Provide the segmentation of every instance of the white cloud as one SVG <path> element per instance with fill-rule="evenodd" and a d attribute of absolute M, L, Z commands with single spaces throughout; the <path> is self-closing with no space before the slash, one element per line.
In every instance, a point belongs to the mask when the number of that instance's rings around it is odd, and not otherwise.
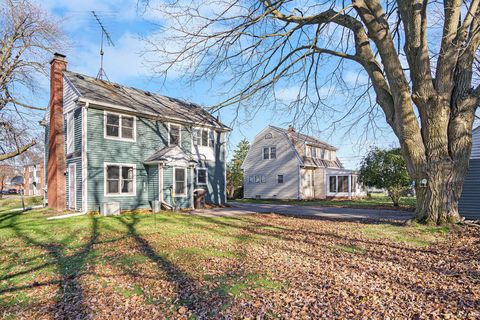
<path fill-rule="evenodd" d="M 150 73 L 143 64 L 141 53 L 144 47 L 144 43 L 133 34 L 129 33 L 124 33 L 116 42 L 115 47 L 105 47 L 104 66 L 106 73 L 110 80 L 116 82 L 121 82 L 130 78 L 148 75 Z M 100 66 L 99 43 L 91 45 L 88 41 L 85 45 L 86 49 L 77 54 L 71 62 L 73 69 L 79 72 L 94 76 L 98 73 Z"/>

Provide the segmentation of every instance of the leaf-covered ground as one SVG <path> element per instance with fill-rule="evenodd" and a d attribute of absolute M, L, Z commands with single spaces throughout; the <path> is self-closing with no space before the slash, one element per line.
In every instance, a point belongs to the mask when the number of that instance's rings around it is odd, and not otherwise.
<path fill-rule="evenodd" d="M 236 318 L 355 319 L 478 319 L 480 315 L 480 234 L 474 227 L 443 228 L 313 220 L 272 215 L 243 216 L 239 218 L 212 218 L 165 213 L 155 215 L 136 213 L 113 217 L 85 216 L 61 220 L 46 221 L 49 211 L 44 209 L 20 214 L 0 208 L 0 318 L 55 319 L 171 319 Z"/>

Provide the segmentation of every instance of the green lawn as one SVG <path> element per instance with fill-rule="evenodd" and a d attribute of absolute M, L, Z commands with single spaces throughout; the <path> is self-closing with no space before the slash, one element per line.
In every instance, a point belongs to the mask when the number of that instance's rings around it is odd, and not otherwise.
<path fill-rule="evenodd" d="M 56 319 L 177 318 L 199 319 L 212 318 L 317 318 L 321 315 L 327 318 L 415 318 L 417 313 L 441 317 L 463 318 L 479 316 L 479 234 L 467 228 L 438 228 L 389 224 L 372 224 L 304 219 L 272 215 L 254 215 L 237 218 L 214 218 L 175 213 L 145 214 L 134 212 L 115 217 L 83 216 L 49 221 L 45 219 L 55 214 L 47 208 L 24 212 L 11 212 L 15 204 L 12 200 L 0 200 L 0 318 Z"/>
<path fill-rule="evenodd" d="M 400 207 L 394 207 L 390 198 L 384 195 L 378 194 L 373 194 L 369 197 L 349 200 L 347 199 L 338 199 L 316 200 L 286 200 L 264 199 L 238 199 L 233 201 L 253 203 L 280 203 L 296 205 L 311 206 L 332 206 L 341 207 L 358 208 L 387 209 L 391 209 L 414 210 L 416 198 L 414 197 L 402 197 L 400 203 Z"/>

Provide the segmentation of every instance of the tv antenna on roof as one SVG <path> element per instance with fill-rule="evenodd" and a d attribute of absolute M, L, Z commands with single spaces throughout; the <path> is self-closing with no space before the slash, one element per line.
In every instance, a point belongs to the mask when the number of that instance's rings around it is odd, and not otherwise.
<path fill-rule="evenodd" d="M 104 80 L 103 79 L 104 77 L 109 81 L 108 77 L 103 67 L 104 55 L 103 44 L 104 46 L 104 37 L 106 40 L 108 45 L 114 46 L 114 44 L 111 38 L 109 33 L 104 26 L 99 17 L 96 13 L 95 11 L 91 11 L 91 12 L 98 23 L 101 29 L 101 47 L 100 51 L 101 63 L 96 79 Z"/>

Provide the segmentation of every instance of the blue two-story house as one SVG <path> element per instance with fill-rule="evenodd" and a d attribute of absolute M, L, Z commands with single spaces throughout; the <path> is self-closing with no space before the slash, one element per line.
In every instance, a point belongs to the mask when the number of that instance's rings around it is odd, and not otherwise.
<path fill-rule="evenodd" d="M 226 133 L 231 130 L 198 105 L 68 71 L 65 56 L 56 53 L 51 62 L 51 90 L 49 107 L 43 124 L 45 128 L 45 165 L 48 205 L 59 210 L 71 210 L 84 212 L 101 210 L 105 205 L 114 204 L 125 210 L 141 208 L 150 208 L 155 201 L 167 207 L 193 208 L 194 192 L 199 189 L 206 191 L 205 202 L 223 205 L 226 201 Z"/>

